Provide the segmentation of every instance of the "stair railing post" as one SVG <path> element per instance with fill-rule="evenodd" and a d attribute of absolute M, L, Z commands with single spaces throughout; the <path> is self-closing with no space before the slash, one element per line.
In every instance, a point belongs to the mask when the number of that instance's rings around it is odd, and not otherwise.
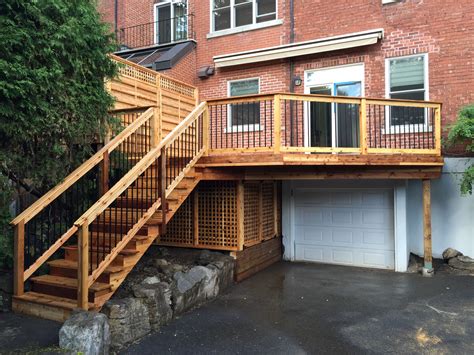
<path fill-rule="evenodd" d="M 161 204 L 162 215 L 162 219 L 160 227 L 160 235 L 164 235 L 166 232 L 167 217 L 166 219 L 167 212 L 166 189 L 167 172 L 166 159 L 166 145 L 161 150 L 160 156 L 158 160 L 159 167 L 158 172 L 158 197 L 160 198 Z"/>
<path fill-rule="evenodd" d="M 151 138 L 150 143 L 151 141 L 151 148 L 156 148 L 161 140 L 161 125 L 159 117 L 159 110 L 156 106 L 154 109 L 153 115 L 151 119 Z"/>
<path fill-rule="evenodd" d="M 78 293 L 77 306 L 84 310 L 88 310 L 88 296 L 89 262 L 89 227 L 86 221 L 79 229 L 78 234 Z"/>
<path fill-rule="evenodd" d="M 105 151 L 103 155 L 103 157 L 102 161 L 100 165 L 100 194 L 102 195 L 106 193 L 109 189 L 109 177 L 110 159 L 109 152 Z"/>
<path fill-rule="evenodd" d="M 23 295 L 24 291 L 24 245 L 25 239 L 24 233 L 25 227 L 24 220 L 22 220 L 14 227 L 14 291 L 14 295 L 19 296 Z"/>

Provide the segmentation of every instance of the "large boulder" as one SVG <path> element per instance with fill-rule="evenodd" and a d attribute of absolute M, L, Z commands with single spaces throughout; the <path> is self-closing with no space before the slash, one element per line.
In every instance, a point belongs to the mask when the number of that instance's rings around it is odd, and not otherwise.
<path fill-rule="evenodd" d="M 449 260 L 448 264 L 452 267 L 456 269 L 463 270 L 471 272 L 474 272 L 474 259 L 471 258 L 467 256 L 461 256 L 463 255 L 449 259 Z"/>
<path fill-rule="evenodd" d="M 462 256 L 463 254 L 457 250 L 452 248 L 447 248 L 442 254 L 443 259 L 447 261 L 458 256 Z"/>
<path fill-rule="evenodd" d="M 77 353 L 82 353 L 90 355 L 103 354 L 109 354 L 111 339 L 110 329 L 107 317 L 103 314 L 92 312 L 81 311 L 77 310 L 72 315 L 62 326 L 59 333 L 59 344 L 60 348 Z"/>
<path fill-rule="evenodd" d="M 168 284 L 163 282 L 155 283 L 153 284 L 144 282 L 143 284 L 137 285 L 133 288 L 134 296 L 137 298 L 143 299 L 148 309 L 149 321 L 152 329 L 156 331 L 163 325 L 167 323 L 172 319 L 173 313 L 171 306 L 171 291 Z"/>
<path fill-rule="evenodd" d="M 150 319 L 148 315 L 149 311 L 146 302 L 143 298 L 133 298 L 118 299 L 114 299 L 106 302 L 102 310 L 102 311 L 109 319 L 112 345 L 114 349 L 118 349 L 130 343 L 147 335 L 151 330 Z"/>
<path fill-rule="evenodd" d="M 174 311 L 176 315 L 186 311 L 198 305 L 207 299 L 213 297 L 218 294 L 217 276 L 217 272 L 203 266 L 196 266 L 185 272 L 179 271 L 174 274 L 175 287 L 174 287 L 172 296 L 174 305 Z"/>

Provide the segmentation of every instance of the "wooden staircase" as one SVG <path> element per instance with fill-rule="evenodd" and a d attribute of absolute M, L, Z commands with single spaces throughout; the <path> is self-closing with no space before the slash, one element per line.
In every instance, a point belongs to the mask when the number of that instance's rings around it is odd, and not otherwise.
<path fill-rule="evenodd" d="M 70 314 L 73 309 L 79 307 L 97 312 L 114 293 L 150 246 L 166 229 L 166 225 L 200 181 L 200 174 L 196 172 L 193 166 L 205 150 L 203 138 L 190 140 L 190 133 L 198 134 L 204 130 L 197 130 L 197 120 L 203 120 L 205 105 L 200 105 L 197 109 L 163 140 L 158 147 L 153 148 L 141 160 L 137 160 L 129 172 L 78 219 L 71 228 L 78 237 L 74 244 L 67 232 L 55 243 L 62 242 L 58 250 L 63 257 L 43 262 L 48 266 L 48 273 L 35 276 L 31 271 L 29 280 L 31 287 L 27 292 L 18 292 L 18 284 L 13 300 L 13 311 L 58 321 L 64 321 Z M 181 148 L 186 144 L 196 147 L 191 154 Z M 171 156 L 177 152 L 179 156 Z M 197 147 L 200 141 L 202 147 Z"/>

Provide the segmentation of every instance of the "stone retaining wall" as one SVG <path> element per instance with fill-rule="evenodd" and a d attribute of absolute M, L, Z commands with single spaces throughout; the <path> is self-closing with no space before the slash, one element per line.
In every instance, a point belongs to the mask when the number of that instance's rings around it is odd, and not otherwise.
<path fill-rule="evenodd" d="M 101 312 L 108 317 L 110 329 L 112 350 L 117 350 L 133 342 L 158 329 L 186 311 L 190 310 L 215 297 L 233 283 L 234 261 L 231 257 L 218 252 L 210 252 L 206 250 L 197 250 L 153 247 L 143 258 L 123 283 L 112 299 L 105 304 Z"/>

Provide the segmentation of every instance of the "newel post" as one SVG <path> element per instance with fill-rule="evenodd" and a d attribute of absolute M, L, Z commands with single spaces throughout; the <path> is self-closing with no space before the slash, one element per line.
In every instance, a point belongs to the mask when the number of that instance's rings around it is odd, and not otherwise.
<path fill-rule="evenodd" d="M 274 151 L 276 154 L 280 153 L 281 143 L 281 98 L 278 94 L 274 96 L 274 111 L 273 109 L 274 115 Z"/>
<path fill-rule="evenodd" d="M 105 151 L 103 155 L 103 157 L 102 161 L 100 165 L 100 191 L 101 195 L 105 194 L 109 189 L 109 177 L 110 161 L 109 152 Z"/>
<path fill-rule="evenodd" d="M 208 152 L 210 148 L 209 136 L 210 132 L 209 133 L 210 127 L 210 121 L 209 123 L 210 118 L 209 111 L 209 107 L 207 103 L 204 109 L 202 119 L 203 117 L 202 126 L 202 139 L 204 151 L 204 155 L 208 155 Z"/>
<path fill-rule="evenodd" d="M 366 112 L 367 114 L 366 105 L 366 99 L 362 98 L 360 102 L 359 113 L 359 120 L 360 140 L 361 154 L 365 155 L 367 152 L 368 147 L 367 144 L 367 120 L 368 118 Z"/>
<path fill-rule="evenodd" d="M 23 219 L 14 227 L 14 286 L 14 296 L 20 296 L 24 294 L 24 243 L 25 241 L 24 236 L 25 224 Z"/>
<path fill-rule="evenodd" d="M 161 134 L 162 129 L 161 128 L 161 121 L 160 112 L 159 108 L 155 107 L 153 110 L 153 115 L 151 118 L 150 122 L 151 140 L 150 139 L 151 144 L 151 148 L 155 148 L 159 143 L 162 139 Z"/>
<path fill-rule="evenodd" d="M 84 310 L 88 310 L 88 294 L 89 254 L 89 227 L 86 221 L 79 229 L 78 234 L 78 291 L 77 306 Z"/>

